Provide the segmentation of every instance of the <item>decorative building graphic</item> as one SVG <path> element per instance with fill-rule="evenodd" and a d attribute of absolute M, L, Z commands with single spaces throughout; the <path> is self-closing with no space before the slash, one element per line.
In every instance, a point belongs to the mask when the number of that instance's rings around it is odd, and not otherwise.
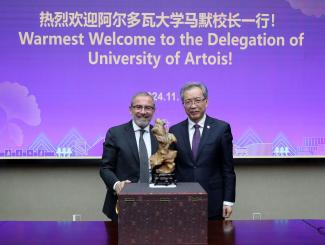
<path fill-rule="evenodd" d="M 325 155 L 325 137 L 305 137 L 304 140 L 304 144 L 303 146 L 299 148 L 299 155 Z"/>
<path fill-rule="evenodd" d="M 248 156 L 248 154 L 247 147 L 241 147 L 235 144 L 233 146 L 233 156 Z"/>
<path fill-rule="evenodd" d="M 272 151 L 274 156 L 292 156 L 296 155 L 296 148 L 293 146 L 291 144 L 287 138 L 281 133 L 274 139 L 273 143 L 273 147 Z"/>
<path fill-rule="evenodd" d="M 233 154 L 235 156 L 241 157 L 250 156 L 276 156 L 280 157 L 291 156 L 309 156 L 314 155 L 325 156 L 325 137 L 305 137 L 301 146 L 295 146 L 287 139 L 285 135 L 281 133 L 271 142 L 264 142 L 254 130 L 250 128 L 236 141 L 234 141 Z M 85 156 L 100 157 L 102 154 L 105 137 L 100 135 L 93 143 L 88 143 L 86 139 L 75 129 L 71 129 L 57 145 L 53 144 L 44 133 L 39 134 L 28 148 L 15 149 L 7 148 L 0 151 L 0 157 L 62 157 L 67 158 L 75 156 Z"/>
<path fill-rule="evenodd" d="M 272 155 L 272 144 L 270 143 L 263 143 L 263 141 L 262 140 L 254 130 L 250 128 L 240 137 L 234 146 L 235 150 L 234 151 L 234 156 L 259 156 Z"/>
<path fill-rule="evenodd" d="M 240 147 L 244 147 L 251 144 L 258 144 L 263 143 L 260 137 L 250 128 L 238 139 L 236 145 L 238 145 Z"/>
<path fill-rule="evenodd" d="M 271 143 L 259 143 L 257 144 L 251 144 L 247 146 L 247 155 L 250 156 L 268 156 L 272 155 L 273 144 Z"/>
<path fill-rule="evenodd" d="M 29 146 L 29 150 L 32 150 L 35 154 L 37 151 L 37 155 L 35 156 L 55 156 L 55 148 L 48 138 L 47 138 L 45 134 L 40 134 L 34 141 L 30 147 Z"/>
<path fill-rule="evenodd" d="M 98 137 L 95 141 L 90 147 L 88 151 L 88 155 L 91 156 L 101 156 L 103 152 L 103 145 L 105 138 L 106 137 L 100 136 L 102 137 Z"/>
<path fill-rule="evenodd" d="M 69 131 L 69 132 L 58 145 L 56 153 L 58 157 L 82 156 L 86 156 L 88 155 L 88 151 L 90 147 L 87 142 L 79 133 L 76 129 L 73 129 Z"/>

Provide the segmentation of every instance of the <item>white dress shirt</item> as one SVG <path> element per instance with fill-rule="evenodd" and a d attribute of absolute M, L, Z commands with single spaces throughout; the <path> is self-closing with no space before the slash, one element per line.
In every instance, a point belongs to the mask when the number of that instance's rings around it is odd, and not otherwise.
<path fill-rule="evenodd" d="M 148 124 L 144 129 L 145 131 L 143 135 L 143 138 L 147 149 L 148 157 L 152 156 L 151 155 L 151 144 L 150 131 L 150 127 Z M 133 121 L 132 120 L 133 127 L 135 134 L 138 150 L 139 149 L 139 145 L 140 133 L 141 135 L 140 131 L 142 128 L 141 128 Z"/>

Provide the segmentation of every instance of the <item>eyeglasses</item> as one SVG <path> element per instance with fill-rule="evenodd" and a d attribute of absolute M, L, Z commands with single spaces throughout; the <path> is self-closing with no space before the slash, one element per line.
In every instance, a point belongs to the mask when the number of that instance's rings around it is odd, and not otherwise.
<path fill-rule="evenodd" d="M 205 98 L 196 98 L 192 99 L 184 100 L 183 104 L 187 107 L 191 106 L 192 104 L 197 105 L 198 105 L 207 99 Z"/>
<path fill-rule="evenodd" d="M 133 105 L 132 108 L 138 111 L 142 111 L 144 108 L 144 111 L 153 111 L 156 109 L 152 106 L 147 106 L 137 105 Z"/>

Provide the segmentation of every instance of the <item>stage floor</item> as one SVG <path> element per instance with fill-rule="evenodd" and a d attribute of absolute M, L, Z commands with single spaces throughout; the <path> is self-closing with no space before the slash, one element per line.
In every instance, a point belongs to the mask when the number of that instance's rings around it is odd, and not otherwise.
<path fill-rule="evenodd" d="M 325 244 L 325 220 L 271 220 L 249 221 L 234 221 L 208 221 L 208 244 L 289 244 Z M 54 222 L 40 221 L 36 222 L 20 221 L 2 221 L 0 224 L 0 244 L 4 244 L 8 245 L 13 244 L 90 244 L 92 245 L 107 244 L 117 244 L 118 236 L 117 224 L 110 222 Z"/>

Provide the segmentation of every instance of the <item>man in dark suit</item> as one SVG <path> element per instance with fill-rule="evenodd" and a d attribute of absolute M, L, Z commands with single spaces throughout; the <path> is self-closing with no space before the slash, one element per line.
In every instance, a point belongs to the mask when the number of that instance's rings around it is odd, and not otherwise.
<path fill-rule="evenodd" d="M 103 153 L 100 171 L 100 175 L 107 187 L 107 192 L 104 204 L 103 211 L 108 217 L 114 221 L 117 221 L 117 214 L 115 208 L 116 208 L 117 196 L 127 183 L 134 182 L 149 182 L 149 164 L 148 159 L 157 149 L 157 143 L 155 138 L 152 134 L 149 125 L 155 111 L 155 106 L 154 101 L 151 95 L 145 92 L 140 92 L 133 96 L 129 110 L 132 116 L 132 120 L 125 124 L 110 128 L 107 133 L 103 147 Z"/>
<path fill-rule="evenodd" d="M 177 151 L 176 164 L 176 177 L 179 182 L 198 182 L 208 192 L 208 216 L 210 220 L 222 219 L 230 217 L 235 199 L 235 192 L 236 178 L 234 170 L 232 150 L 233 150 L 231 129 L 229 124 L 223 121 L 210 117 L 206 114 L 206 110 L 208 103 L 208 90 L 204 84 L 192 82 L 184 85 L 181 91 L 181 96 L 185 111 L 189 118 L 171 127 L 169 131 L 176 136 L 177 140 L 175 147 Z"/>

